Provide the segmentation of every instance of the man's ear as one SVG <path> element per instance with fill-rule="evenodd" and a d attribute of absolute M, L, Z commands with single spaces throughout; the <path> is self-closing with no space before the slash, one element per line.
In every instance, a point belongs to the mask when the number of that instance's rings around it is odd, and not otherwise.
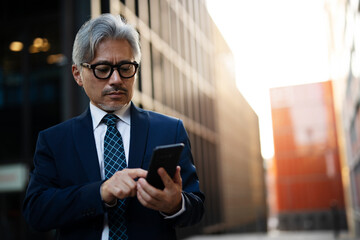
<path fill-rule="evenodd" d="M 79 67 L 75 64 L 73 64 L 72 67 L 72 73 L 74 78 L 78 85 L 82 87 L 83 85 L 81 73 Z"/>

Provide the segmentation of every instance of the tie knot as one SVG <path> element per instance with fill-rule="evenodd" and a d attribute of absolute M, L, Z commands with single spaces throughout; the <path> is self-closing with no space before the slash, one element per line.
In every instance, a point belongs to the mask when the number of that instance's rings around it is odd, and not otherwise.
<path fill-rule="evenodd" d="M 118 119 L 119 119 L 116 115 L 112 114 L 107 114 L 103 117 L 102 122 L 103 122 L 108 126 L 115 125 Z"/>

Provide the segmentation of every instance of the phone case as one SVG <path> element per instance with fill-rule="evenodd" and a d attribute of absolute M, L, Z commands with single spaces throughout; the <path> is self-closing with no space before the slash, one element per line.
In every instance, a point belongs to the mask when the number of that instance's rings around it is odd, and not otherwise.
<path fill-rule="evenodd" d="M 161 178 L 157 172 L 158 168 L 163 167 L 171 178 L 173 178 L 180 158 L 181 153 L 184 147 L 184 143 L 177 143 L 179 144 L 164 145 L 156 147 L 153 151 L 152 157 L 151 161 L 146 180 L 153 186 L 159 189 L 164 189 L 164 185 Z"/>

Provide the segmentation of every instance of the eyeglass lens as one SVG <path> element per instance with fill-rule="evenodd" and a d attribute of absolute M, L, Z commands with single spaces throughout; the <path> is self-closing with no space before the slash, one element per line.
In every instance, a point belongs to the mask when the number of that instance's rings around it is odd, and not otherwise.
<path fill-rule="evenodd" d="M 97 65 L 94 69 L 94 73 L 96 77 L 101 78 L 108 78 L 112 75 L 113 69 L 114 68 L 118 69 L 119 72 L 121 77 L 128 78 L 129 78 L 135 75 L 136 69 L 135 65 L 130 63 L 124 63 L 126 64 L 122 64 L 119 66 L 113 66 L 105 64 Z"/>

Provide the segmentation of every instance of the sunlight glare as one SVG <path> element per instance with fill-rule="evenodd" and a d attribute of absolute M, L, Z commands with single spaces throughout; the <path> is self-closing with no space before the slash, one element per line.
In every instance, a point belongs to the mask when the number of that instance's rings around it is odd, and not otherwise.
<path fill-rule="evenodd" d="M 235 60 L 237 85 L 240 92 L 247 100 L 259 117 L 262 154 L 266 160 L 274 155 L 269 88 L 324 81 L 329 80 L 329 70 L 327 32 L 328 26 L 324 4 L 324 0 L 275 0 L 271 1 L 265 0 L 224 0 L 220 2 L 215 0 L 207 0 L 208 11 L 233 52 Z"/>

